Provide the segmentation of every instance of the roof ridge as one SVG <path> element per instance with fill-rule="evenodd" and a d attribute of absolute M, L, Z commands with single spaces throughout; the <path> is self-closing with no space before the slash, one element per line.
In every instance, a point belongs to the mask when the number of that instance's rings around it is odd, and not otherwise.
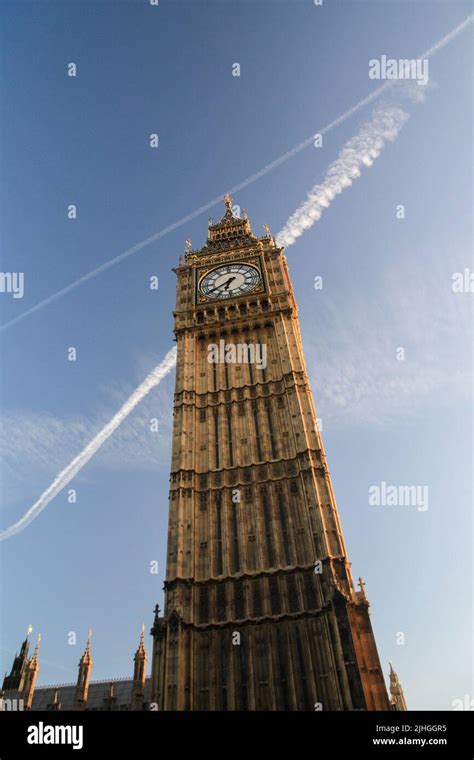
<path fill-rule="evenodd" d="M 128 681 L 133 682 L 133 676 L 125 676 L 123 677 L 117 677 L 101 679 L 93 680 L 89 681 L 89 687 L 95 684 L 116 682 L 123 681 Z M 77 686 L 76 682 L 66 682 L 64 683 L 58 683 L 46 684 L 36 687 L 35 692 L 43 689 L 54 688 L 60 688 L 68 686 Z M 147 676 L 146 681 L 150 680 L 150 676 Z"/>

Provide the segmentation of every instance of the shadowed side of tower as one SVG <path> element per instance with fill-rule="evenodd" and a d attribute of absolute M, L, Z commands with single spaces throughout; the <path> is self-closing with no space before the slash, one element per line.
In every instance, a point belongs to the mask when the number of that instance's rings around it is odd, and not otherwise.
<path fill-rule="evenodd" d="M 209 225 L 207 242 L 202 249 L 192 250 L 190 242 L 177 270 L 175 325 L 177 360 L 169 505 L 169 524 L 164 615 L 157 608 L 153 628 L 151 700 L 164 710 L 389 710 L 389 703 L 370 620 L 365 589 L 355 590 L 305 366 L 296 305 L 284 253 L 266 227 L 264 237 L 255 237 L 245 213 L 236 215 L 227 196 L 224 218 Z"/>

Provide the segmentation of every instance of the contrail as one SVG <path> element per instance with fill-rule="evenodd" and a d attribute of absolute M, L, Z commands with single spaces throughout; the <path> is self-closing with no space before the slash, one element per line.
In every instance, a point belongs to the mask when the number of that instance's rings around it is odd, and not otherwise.
<path fill-rule="evenodd" d="M 138 387 L 130 396 L 120 409 L 100 431 L 85 447 L 56 477 L 50 485 L 41 495 L 38 499 L 17 522 L 0 532 L 0 541 L 8 538 L 23 530 L 35 519 L 55 496 L 69 483 L 82 468 L 97 452 L 106 441 L 150 391 L 157 386 L 175 365 L 176 361 L 176 346 L 168 351 L 162 362 L 155 367 Z"/>
<path fill-rule="evenodd" d="M 336 160 L 329 166 L 322 184 L 314 187 L 308 196 L 308 200 L 293 214 L 277 237 L 282 243 L 289 245 L 306 229 L 319 218 L 322 212 L 343 189 L 351 185 L 354 178 L 359 177 L 361 166 L 370 166 L 380 153 L 386 141 L 395 139 L 409 116 L 400 106 L 387 106 L 375 110 L 372 119 L 362 127 L 358 134 L 346 143 Z M 131 395 L 116 414 L 71 462 L 64 468 L 19 521 L 0 533 L 0 541 L 15 535 L 29 525 L 58 493 L 65 487 L 94 455 L 140 402 L 166 375 L 176 365 L 176 349 L 174 346 Z M 23 319 L 156 240 L 201 214 L 221 201 L 219 196 L 203 206 L 85 275 L 4 325 L 0 329 L 4 329 Z M 314 139 L 313 135 L 239 184 L 230 189 L 230 193 L 239 191 L 266 174 L 311 144 Z M 340 124 L 392 86 L 392 82 L 387 82 L 318 132 L 326 133 Z M 419 57 L 427 58 L 440 50 L 473 22 L 474 13 Z"/>
<path fill-rule="evenodd" d="M 410 116 L 398 105 L 375 108 L 371 120 L 362 126 L 359 132 L 344 145 L 337 158 L 328 168 L 322 183 L 314 185 L 308 194 L 307 198 L 289 218 L 283 228 L 276 236 L 278 244 L 288 247 L 320 218 L 324 210 L 328 208 L 336 196 L 352 184 L 354 179 L 360 178 L 362 167 L 370 167 L 379 156 L 387 140 L 394 141 Z M 474 13 L 418 58 L 427 59 L 446 46 L 474 20 Z M 410 93 L 409 87 L 390 81 L 373 93 L 378 97 L 383 89 L 390 89 L 393 94 L 397 94 L 397 85 L 400 92 L 410 94 L 416 100 L 422 100 L 424 93 L 415 86 Z"/>
<path fill-rule="evenodd" d="M 320 218 L 324 210 L 328 208 L 336 196 L 352 184 L 353 180 L 361 176 L 361 168 L 370 167 L 380 154 L 387 140 L 394 141 L 400 130 L 409 118 L 409 114 L 400 107 L 394 105 L 375 109 L 371 120 L 362 126 L 359 132 L 346 143 L 341 150 L 337 159 L 329 165 L 322 183 L 314 185 L 308 194 L 307 199 L 289 218 L 282 230 L 277 234 L 276 238 L 279 245 L 288 247 Z"/>
<path fill-rule="evenodd" d="M 120 254 L 79 278 L 9 321 L 0 326 L 0 331 L 3 331 L 33 314 L 42 308 L 54 302 L 91 279 L 112 267 L 212 208 L 222 201 L 223 193 L 210 201 L 154 234 L 124 251 Z M 258 171 L 227 190 L 230 194 L 234 194 L 247 187 L 314 143 L 314 131 L 313 134 L 268 164 Z M 315 132 L 322 135 L 326 134 L 340 125 L 356 113 L 379 97 L 392 86 L 391 82 L 387 81 L 338 117 Z M 474 14 L 471 14 L 440 40 L 416 58 L 428 58 L 434 55 L 447 45 L 474 21 Z"/>

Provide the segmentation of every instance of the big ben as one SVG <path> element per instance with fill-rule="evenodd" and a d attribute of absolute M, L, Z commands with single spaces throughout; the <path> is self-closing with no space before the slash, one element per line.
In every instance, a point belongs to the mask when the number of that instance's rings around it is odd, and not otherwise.
<path fill-rule="evenodd" d="M 354 585 L 306 369 L 295 301 L 284 251 L 266 228 L 264 237 L 254 236 L 247 215 L 234 213 L 230 197 L 226 195 L 224 217 L 216 223 L 210 219 L 206 244 L 196 251 L 189 246 L 177 269 L 175 324 L 177 352 L 164 613 L 157 607 L 153 629 L 151 701 L 161 710 L 389 710 L 389 704 L 363 584 Z"/>

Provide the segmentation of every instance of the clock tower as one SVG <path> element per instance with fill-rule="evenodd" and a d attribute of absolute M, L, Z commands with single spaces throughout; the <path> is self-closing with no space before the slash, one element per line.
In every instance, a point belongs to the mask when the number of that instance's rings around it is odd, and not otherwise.
<path fill-rule="evenodd" d="M 151 701 L 164 710 L 389 710 L 389 703 L 371 624 L 364 584 L 355 589 L 305 366 L 296 305 L 284 254 L 266 226 L 263 238 L 253 235 L 247 216 L 234 213 L 229 195 L 224 216 L 217 224 L 210 220 L 206 245 L 194 251 L 189 243 L 177 269 L 175 324 L 177 356 L 164 613 L 157 606 L 152 630 L 153 642 Z M 210 350 L 224 345 L 222 352 Z"/>

